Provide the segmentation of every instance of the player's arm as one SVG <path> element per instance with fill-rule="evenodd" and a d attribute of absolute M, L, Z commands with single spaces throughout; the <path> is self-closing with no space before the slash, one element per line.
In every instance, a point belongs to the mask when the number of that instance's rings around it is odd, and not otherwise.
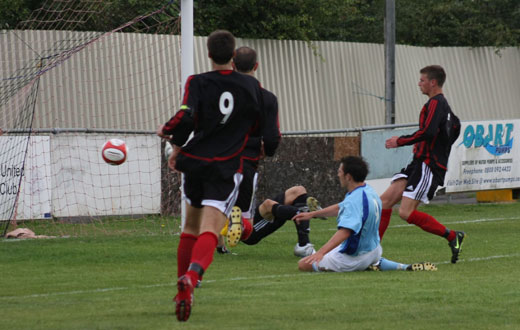
<path fill-rule="evenodd" d="M 269 104 L 265 104 L 266 108 L 264 112 L 264 122 L 262 130 L 263 150 L 266 156 L 273 156 L 279 144 L 281 139 L 281 135 L 279 127 L 278 109 L 278 105 L 276 97 L 273 94 Z"/>
<path fill-rule="evenodd" d="M 170 120 L 163 125 L 159 126 L 157 133 L 160 137 L 169 139 L 172 145 L 180 146 L 184 145 L 195 128 L 195 114 L 197 106 L 198 94 L 197 81 L 194 76 L 190 76 L 187 81 L 185 87 L 185 91 L 181 108 Z"/>
<path fill-rule="evenodd" d="M 304 258 L 303 262 L 310 264 L 321 261 L 324 255 L 326 254 L 336 247 L 344 241 L 349 238 L 352 233 L 351 229 L 340 227 L 336 233 L 332 236 L 326 244 L 325 244 L 314 254 Z"/>
<path fill-rule="evenodd" d="M 318 210 L 310 212 L 303 212 L 296 215 L 291 219 L 295 221 L 298 223 L 301 221 L 307 221 L 315 217 L 334 217 L 338 216 L 339 210 L 339 204 L 334 204 L 320 210 Z"/>
<path fill-rule="evenodd" d="M 167 122 L 158 129 L 159 130 L 158 135 L 162 137 L 166 137 L 170 139 L 171 143 L 174 145 L 180 146 L 184 145 L 193 131 L 195 126 L 194 113 L 192 109 L 186 105 L 183 105 L 179 111 Z"/>
<path fill-rule="evenodd" d="M 180 147 L 176 145 L 172 145 L 173 150 L 168 159 L 168 167 L 172 170 L 176 172 L 178 171 L 175 168 L 176 161 L 177 157 L 180 152 Z"/>
<path fill-rule="evenodd" d="M 399 137 L 396 141 L 398 146 L 411 145 L 415 144 L 415 143 L 427 140 L 432 140 L 438 133 L 440 124 L 442 120 L 442 110 L 438 108 L 438 103 L 436 99 L 432 99 L 427 105 L 427 109 L 425 114 L 426 118 L 424 125 L 417 131 L 410 135 L 404 135 Z"/>

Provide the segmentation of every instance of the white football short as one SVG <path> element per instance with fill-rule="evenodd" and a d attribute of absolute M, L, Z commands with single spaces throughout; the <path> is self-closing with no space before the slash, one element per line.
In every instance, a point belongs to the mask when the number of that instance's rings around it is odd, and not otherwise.
<path fill-rule="evenodd" d="M 339 252 L 341 244 L 334 249 L 327 253 L 319 263 L 313 263 L 312 268 L 313 266 L 314 271 L 320 272 L 320 271 L 343 272 L 362 271 L 367 269 L 371 265 L 377 263 L 381 259 L 382 253 L 382 248 L 380 244 L 376 249 L 362 255 L 354 256 Z"/>

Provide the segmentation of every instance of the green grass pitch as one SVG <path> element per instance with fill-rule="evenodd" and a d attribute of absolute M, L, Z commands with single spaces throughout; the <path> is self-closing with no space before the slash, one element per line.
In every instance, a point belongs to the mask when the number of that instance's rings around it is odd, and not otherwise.
<path fill-rule="evenodd" d="M 277 232 L 255 246 L 238 245 L 229 255 L 215 254 L 214 262 L 205 275 L 202 287 L 196 290 L 193 311 L 188 323 L 178 323 L 175 317 L 172 298 L 175 294 L 176 270 L 175 254 L 178 241 L 178 219 L 150 218 L 130 222 L 133 230 L 125 231 L 120 222 L 106 222 L 100 232 L 86 230 L 67 238 L 28 240 L 0 240 L 0 309 L 2 313 L 0 329 L 321 329 L 520 329 L 520 203 L 504 204 L 458 205 L 445 204 L 420 207 L 449 227 L 467 233 L 460 262 L 454 265 L 449 262 L 451 253 L 446 240 L 429 234 L 400 220 L 395 212 L 383 242 L 383 257 L 402 262 L 432 261 L 438 265 L 438 272 L 404 272 L 302 273 L 297 270 L 298 257 L 292 256 L 297 237 L 293 224 L 289 222 Z M 315 220 L 311 224 L 311 240 L 319 248 L 335 231 L 335 219 Z M 66 234 L 68 225 L 54 224 L 51 229 Z M 36 234 L 42 234 L 42 228 L 33 223 Z"/>

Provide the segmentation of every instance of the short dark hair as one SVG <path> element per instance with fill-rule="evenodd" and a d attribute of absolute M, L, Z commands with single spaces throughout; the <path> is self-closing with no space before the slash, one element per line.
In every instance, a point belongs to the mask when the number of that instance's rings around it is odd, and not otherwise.
<path fill-rule="evenodd" d="M 420 71 L 421 74 L 425 74 L 429 80 L 433 80 L 434 79 L 436 80 L 439 87 L 442 87 L 446 79 L 446 74 L 443 68 L 439 65 L 432 65 L 422 68 Z"/>
<path fill-rule="evenodd" d="M 253 70 L 257 61 L 257 55 L 255 50 L 247 46 L 243 46 L 236 49 L 235 55 L 233 61 L 235 65 L 236 70 L 240 72 L 245 73 L 249 72 Z"/>
<path fill-rule="evenodd" d="M 362 157 L 354 156 L 348 156 L 341 159 L 342 168 L 345 175 L 349 173 L 356 182 L 363 182 L 366 178 L 369 172 L 368 165 Z"/>
<path fill-rule="evenodd" d="M 216 64 L 226 64 L 232 59 L 235 48 L 235 39 L 233 35 L 230 31 L 224 30 L 216 30 L 209 35 L 207 42 L 208 51 L 210 56 Z"/>

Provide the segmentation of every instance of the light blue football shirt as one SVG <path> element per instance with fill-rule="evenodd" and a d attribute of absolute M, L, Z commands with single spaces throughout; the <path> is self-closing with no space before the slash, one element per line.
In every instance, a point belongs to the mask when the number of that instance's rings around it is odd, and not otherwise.
<path fill-rule="evenodd" d="M 339 205 L 339 211 L 337 219 L 337 227 L 350 229 L 354 232 L 350 237 L 341 244 L 340 252 L 355 256 L 364 254 L 373 250 L 378 247 L 380 243 L 379 234 L 379 227 L 382 205 L 381 199 L 370 185 L 365 184 L 346 194 L 345 198 Z M 360 235 L 359 235 L 361 228 L 363 228 Z M 362 223 L 365 218 L 365 224 Z"/>

